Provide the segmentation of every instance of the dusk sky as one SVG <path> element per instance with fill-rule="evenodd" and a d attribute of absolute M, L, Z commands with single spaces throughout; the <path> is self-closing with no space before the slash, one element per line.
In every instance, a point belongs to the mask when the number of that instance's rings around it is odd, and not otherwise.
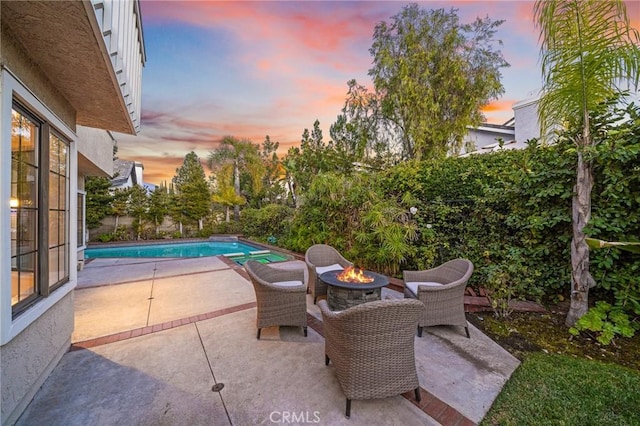
<path fill-rule="evenodd" d="M 137 137 L 118 134 L 118 158 L 143 162 L 145 182 L 157 184 L 172 178 L 188 152 L 194 151 L 203 161 L 227 134 L 261 144 L 268 134 L 272 141 L 280 142 L 279 154 L 283 155 L 290 146 L 299 144 L 304 128 L 311 129 L 315 120 L 319 119 L 325 142 L 329 140 L 329 127 L 340 113 L 344 104 L 348 80 L 354 79 L 372 89 L 368 73 L 372 60 L 369 50 L 375 25 L 383 20 L 390 22 L 406 3 L 398 1 L 368 1 L 338 2 L 334 1 L 252 2 L 161 1 L 141 0 L 147 62 L 143 71 L 142 96 L 142 130 Z M 538 35 L 532 20 L 533 1 L 477 1 L 455 2 L 428 1 L 418 3 L 427 9 L 456 8 L 462 23 L 470 23 L 478 16 L 505 20 L 495 37 L 503 41 L 502 52 L 510 67 L 502 69 L 505 94 L 483 110 L 488 123 L 502 124 L 513 116 L 511 104 L 528 97 L 541 86 Z M 628 14 L 636 28 L 640 28 L 640 2 L 628 1 Z"/>

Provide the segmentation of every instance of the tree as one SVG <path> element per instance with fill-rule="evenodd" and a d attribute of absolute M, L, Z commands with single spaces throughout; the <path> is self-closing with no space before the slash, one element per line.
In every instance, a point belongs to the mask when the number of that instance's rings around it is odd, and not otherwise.
<path fill-rule="evenodd" d="M 288 190 L 288 196 L 291 197 L 291 205 L 297 209 L 299 206 L 299 199 L 297 195 L 297 186 L 295 176 L 298 169 L 301 155 L 299 147 L 290 147 L 281 163 L 284 169 L 285 177 L 284 177 Z"/>
<path fill-rule="evenodd" d="M 353 79 L 347 82 L 348 87 L 347 98 L 340 114 L 330 128 L 330 135 L 334 144 L 337 169 L 348 174 L 352 172 L 355 162 L 362 162 L 374 167 L 379 168 L 393 162 L 394 151 L 399 152 L 393 129 L 389 129 L 381 115 L 381 98 Z"/>
<path fill-rule="evenodd" d="M 154 224 L 155 230 L 155 235 L 159 234 L 159 227 L 162 223 L 164 219 L 169 213 L 169 196 L 167 186 L 162 184 L 152 192 L 149 197 L 149 206 L 147 212 L 147 218 Z"/>
<path fill-rule="evenodd" d="M 262 187 L 263 189 L 260 194 L 259 206 L 265 200 L 269 203 L 277 203 L 279 199 L 284 195 L 284 190 L 280 183 L 284 172 L 282 165 L 278 157 L 277 152 L 279 146 L 279 142 L 272 142 L 268 134 L 262 144 L 260 156 L 264 165 L 264 173 Z"/>
<path fill-rule="evenodd" d="M 303 132 L 300 147 L 290 148 L 286 157 L 283 161 L 283 165 L 286 173 L 286 178 L 292 182 L 289 186 L 291 191 L 294 187 L 296 192 L 290 192 L 296 203 L 299 202 L 299 194 L 305 192 L 309 189 L 314 178 L 320 174 L 335 169 L 335 165 L 333 159 L 333 143 L 325 144 L 323 140 L 323 136 L 319 120 L 316 119 L 311 132 L 305 128 Z"/>
<path fill-rule="evenodd" d="M 198 229 L 202 229 L 202 220 L 210 210 L 210 193 L 203 168 L 197 155 L 193 151 L 186 155 L 182 166 L 176 170 L 176 174 L 172 180 L 175 187 L 175 207 L 177 210 L 171 215 L 175 218 L 182 218 L 179 223 L 186 221 L 194 223 L 198 222 Z"/>
<path fill-rule="evenodd" d="M 589 250 L 584 231 L 591 217 L 591 192 L 594 184 L 590 157 L 597 142 L 590 130 L 590 115 L 604 103 L 622 94 L 619 88 L 620 82 L 629 82 L 637 88 L 640 64 L 639 33 L 630 27 L 624 3 L 620 1 L 577 0 L 547 1 L 537 0 L 534 6 L 534 18 L 540 32 L 543 87 L 541 99 L 538 105 L 542 134 L 546 135 L 552 129 L 562 126 L 582 129 L 574 139 L 577 152 L 577 165 L 576 182 L 572 199 L 572 221 L 573 235 L 571 245 L 572 282 L 571 303 L 566 320 L 566 326 L 572 326 L 588 311 L 588 290 L 596 284 L 589 271 Z"/>
<path fill-rule="evenodd" d="M 241 173 L 246 173 L 249 177 L 253 187 L 253 192 L 259 192 L 261 187 L 264 168 L 259 153 L 259 147 L 248 140 L 239 140 L 231 136 L 225 136 L 216 150 L 209 153 L 207 166 L 216 174 L 216 180 L 221 190 L 231 185 L 226 182 L 221 182 L 232 179 L 233 185 L 237 200 L 241 200 L 242 195 L 241 190 Z M 234 205 L 234 219 L 238 222 L 240 214 L 239 202 Z"/>
<path fill-rule="evenodd" d="M 141 234 L 144 226 L 144 219 L 147 214 L 149 203 L 149 198 L 144 187 L 137 185 L 135 185 L 129 189 L 129 196 L 127 204 L 127 213 L 134 218 L 133 224 L 132 224 L 138 240 L 141 238 Z"/>
<path fill-rule="evenodd" d="M 401 139 L 403 156 L 407 158 L 442 158 L 450 151 L 458 150 L 469 125 L 478 125 L 483 119 L 481 108 L 505 92 L 500 80 L 500 68 L 509 66 L 498 49 L 493 48 L 495 44 L 502 45 L 501 41 L 493 39 L 498 28 L 503 22 L 477 18 L 472 24 L 461 24 L 454 8 L 447 12 L 443 9 L 433 10 L 422 9 L 415 3 L 402 8 L 399 14 L 393 16 L 391 23 L 381 22 L 375 27 L 372 46 L 373 66 L 369 71 L 381 102 L 381 113 L 383 118 L 392 124 Z"/>
<path fill-rule="evenodd" d="M 87 177 L 85 181 L 86 201 L 86 224 L 89 229 L 100 227 L 102 219 L 111 213 L 111 203 L 113 196 L 109 190 L 111 185 L 110 180 L 104 177 Z"/>
<path fill-rule="evenodd" d="M 119 218 L 127 214 L 128 209 L 129 189 L 127 188 L 117 188 L 113 193 L 111 204 L 111 210 L 110 212 L 115 218 L 114 234 L 116 234 L 118 230 L 119 222 Z"/>

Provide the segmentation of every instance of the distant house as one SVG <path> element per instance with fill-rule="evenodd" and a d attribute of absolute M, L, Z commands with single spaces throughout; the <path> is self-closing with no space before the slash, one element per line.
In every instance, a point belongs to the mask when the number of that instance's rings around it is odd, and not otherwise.
<path fill-rule="evenodd" d="M 0 421 L 2 425 L 14 424 L 69 347 L 74 326 L 73 291 L 77 283 L 77 261 L 85 245 L 84 181 L 86 176 L 112 176 L 113 138 L 109 131 L 136 134 L 140 127 L 141 87 L 142 69 L 146 61 L 139 0 L 80 1 L 0 1 L 0 197 L 2 201 L 0 212 L 0 348 Z"/>
<path fill-rule="evenodd" d="M 533 94 L 528 98 L 513 104 L 514 117 L 502 125 L 484 123 L 477 127 L 468 127 L 468 133 L 465 137 L 462 150 L 460 156 L 467 156 L 473 154 L 477 154 L 491 152 L 504 149 L 520 149 L 525 148 L 527 140 L 540 137 L 540 129 L 537 112 L 537 105 L 540 98 L 538 94 Z"/>
<path fill-rule="evenodd" d="M 143 186 L 143 173 L 144 167 L 141 162 L 117 159 L 113 163 L 113 177 L 111 181 L 111 185 L 112 189 L 121 189 L 130 188 L 136 185 Z"/>
<path fill-rule="evenodd" d="M 460 156 L 466 156 L 475 153 L 487 152 L 494 149 L 501 143 L 504 145 L 514 145 L 515 139 L 515 130 L 514 125 L 510 125 L 511 120 L 505 124 L 499 125 L 484 123 L 477 127 L 468 126 L 468 132 L 463 141 L 463 147 Z"/>
<path fill-rule="evenodd" d="M 144 183 L 143 176 L 144 167 L 142 162 L 118 159 L 113 162 L 113 172 L 111 182 L 111 190 L 130 188 L 137 185 L 143 187 L 146 191 L 148 195 L 157 188 L 157 185 L 145 182 Z"/>

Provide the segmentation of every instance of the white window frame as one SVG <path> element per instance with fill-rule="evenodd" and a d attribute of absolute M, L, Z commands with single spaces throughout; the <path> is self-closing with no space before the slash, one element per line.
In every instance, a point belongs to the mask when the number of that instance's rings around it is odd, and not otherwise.
<path fill-rule="evenodd" d="M 11 116 L 14 100 L 53 126 L 69 143 L 69 180 L 69 195 L 77 193 L 77 135 L 7 69 L 2 67 L 0 78 L 0 146 L 0 199 L 3 203 L 0 212 L 0 346 L 9 342 L 74 289 L 77 283 L 77 273 L 76 269 L 77 259 L 76 241 L 77 229 L 77 197 L 71 196 L 69 202 L 69 267 L 69 280 L 46 297 L 42 297 L 17 317 L 12 319 L 11 290 L 11 267 L 10 220 L 11 146 Z"/>
<path fill-rule="evenodd" d="M 81 208 L 83 213 L 82 228 L 83 232 L 82 233 L 82 243 L 77 245 L 77 252 L 79 252 L 86 249 L 87 243 L 87 239 L 86 216 L 86 191 L 82 190 L 76 190 L 76 200 L 78 195 L 82 195 L 83 205 L 81 206 L 77 206 L 76 212 Z M 76 230 L 76 242 L 77 240 L 77 228 Z M 76 217 L 76 227 L 78 222 Z"/>

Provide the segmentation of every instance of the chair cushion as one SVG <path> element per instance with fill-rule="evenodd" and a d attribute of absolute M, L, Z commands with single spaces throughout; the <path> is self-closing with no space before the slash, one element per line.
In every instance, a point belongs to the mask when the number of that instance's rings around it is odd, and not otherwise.
<path fill-rule="evenodd" d="M 421 286 L 439 286 L 443 285 L 442 283 L 434 282 L 406 282 L 405 285 L 413 294 L 417 295 L 418 293 L 418 287 Z"/>
<path fill-rule="evenodd" d="M 275 282 L 271 284 L 282 287 L 290 287 L 301 286 L 303 285 L 302 281 L 296 280 L 292 281 L 285 281 Z"/>
<path fill-rule="evenodd" d="M 333 265 L 325 266 L 320 266 L 316 267 L 316 271 L 317 275 L 320 275 L 325 272 L 337 270 L 343 270 L 342 266 L 338 264 L 331 264 Z"/>

